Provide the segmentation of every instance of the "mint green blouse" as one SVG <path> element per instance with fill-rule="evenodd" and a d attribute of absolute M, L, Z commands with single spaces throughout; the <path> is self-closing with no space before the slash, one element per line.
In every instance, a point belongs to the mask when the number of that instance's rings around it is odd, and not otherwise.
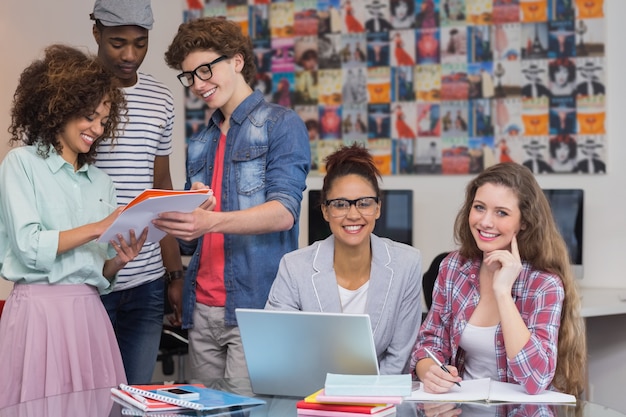
<path fill-rule="evenodd" d="M 111 245 L 93 241 L 59 255 L 57 253 L 60 232 L 98 221 L 110 214 L 112 209 L 100 199 L 111 205 L 116 206 L 116 193 L 112 181 L 104 172 L 92 165 L 84 165 L 77 171 L 52 149 L 45 160 L 38 154 L 35 146 L 24 146 L 10 150 L 0 165 L 0 275 L 16 283 L 43 284 L 87 284 L 98 288 L 101 293 L 110 291 L 111 284 L 102 274 L 105 260 L 116 255 Z"/>

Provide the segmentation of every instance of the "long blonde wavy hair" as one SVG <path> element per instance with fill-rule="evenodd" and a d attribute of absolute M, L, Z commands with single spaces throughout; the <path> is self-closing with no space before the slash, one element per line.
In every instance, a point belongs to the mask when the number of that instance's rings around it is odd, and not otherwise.
<path fill-rule="evenodd" d="M 586 385 L 586 370 L 587 348 L 584 322 L 580 314 L 580 300 L 566 245 L 555 223 L 549 203 L 531 171 L 526 167 L 516 163 L 500 163 L 486 169 L 467 185 L 464 203 L 456 218 L 454 231 L 456 243 L 460 245 L 460 254 L 467 258 L 482 258 L 482 252 L 478 247 L 473 237 L 467 220 L 478 188 L 487 183 L 506 186 L 515 192 L 518 198 L 522 224 L 527 227 L 516 235 L 521 258 L 531 263 L 535 268 L 555 274 L 561 278 L 564 288 L 565 296 L 562 308 L 558 342 L 558 355 L 553 386 L 561 391 L 580 396 Z"/>

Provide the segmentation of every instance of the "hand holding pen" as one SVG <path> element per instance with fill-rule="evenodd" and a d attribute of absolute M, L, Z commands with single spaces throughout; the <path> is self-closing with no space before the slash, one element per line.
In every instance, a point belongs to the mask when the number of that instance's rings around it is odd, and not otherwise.
<path fill-rule="evenodd" d="M 449 369 L 441 363 L 438 359 L 428 348 L 424 348 L 425 351 L 429 357 L 429 358 L 433 360 L 437 366 L 447 373 L 451 375 L 451 373 Z M 455 381 L 454 383 L 458 386 L 461 387 L 460 383 Z"/>

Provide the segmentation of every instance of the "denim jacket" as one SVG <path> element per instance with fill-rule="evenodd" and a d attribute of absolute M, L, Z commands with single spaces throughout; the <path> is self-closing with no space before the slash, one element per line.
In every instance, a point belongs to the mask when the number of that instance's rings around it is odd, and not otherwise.
<path fill-rule="evenodd" d="M 235 308 L 264 308 L 270 288 L 275 278 L 280 260 L 284 254 L 298 248 L 298 222 L 303 191 L 306 187 L 306 179 L 310 166 L 310 150 L 307 130 L 301 119 L 293 110 L 266 102 L 260 92 L 255 91 L 240 104 L 232 114 L 227 135 L 224 162 L 221 210 L 225 212 L 247 209 L 269 201 L 279 201 L 293 216 L 295 225 L 288 231 L 251 235 L 224 234 L 225 265 L 224 282 L 226 290 L 225 325 L 236 325 Z M 195 182 L 211 184 L 217 145 L 220 137 L 220 124 L 224 117 L 218 109 L 213 114 L 207 125 L 190 139 L 187 146 L 186 177 L 186 190 Z M 183 293 L 183 328 L 193 328 L 193 312 L 196 301 L 196 280 L 203 237 L 191 242 L 181 242 L 181 248 L 184 254 L 193 253 L 186 274 Z"/>

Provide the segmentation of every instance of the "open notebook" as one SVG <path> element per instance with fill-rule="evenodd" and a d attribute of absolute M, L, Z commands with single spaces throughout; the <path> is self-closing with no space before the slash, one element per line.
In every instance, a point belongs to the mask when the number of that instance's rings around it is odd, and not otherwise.
<path fill-rule="evenodd" d="M 408 401 L 432 401 L 455 402 L 486 402 L 491 403 L 496 402 L 519 403 L 576 403 L 576 397 L 572 395 L 559 392 L 546 390 L 538 394 L 528 394 L 521 385 L 510 383 L 495 381 L 488 378 L 482 378 L 484 379 L 464 380 L 460 383 L 461 387 L 453 386 L 449 392 L 441 394 L 426 393 L 423 389 L 423 384 L 420 384 L 420 388 L 412 392 L 411 396 L 404 398 Z"/>
<path fill-rule="evenodd" d="M 364 314 L 349 314 L 291 311 L 277 311 L 257 309 L 235 309 L 253 392 L 259 394 L 304 397 L 324 387 L 327 373 L 373 375 L 378 375 L 378 365 L 369 316 Z"/>

